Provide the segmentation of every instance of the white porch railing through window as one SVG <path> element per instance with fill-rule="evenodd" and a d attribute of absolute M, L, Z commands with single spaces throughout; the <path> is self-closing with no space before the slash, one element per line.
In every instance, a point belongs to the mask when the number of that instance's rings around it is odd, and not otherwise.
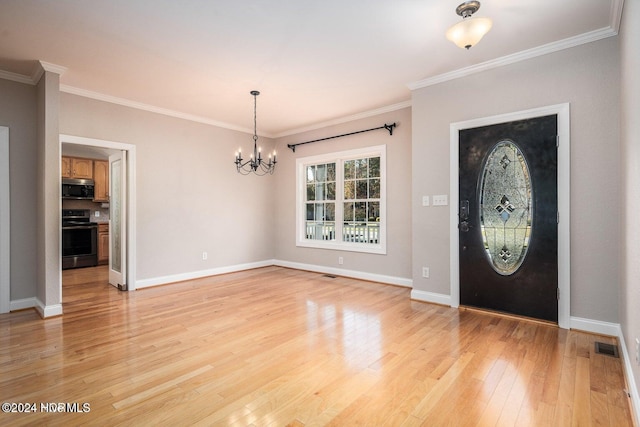
<path fill-rule="evenodd" d="M 352 222 L 343 224 L 342 237 L 342 241 L 347 242 L 379 244 L 379 233 L 380 227 L 378 223 L 365 223 Z M 334 222 L 321 222 L 307 221 L 306 226 L 306 239 L 313 240 L 325 240 L 323 241 L 335 240 L 336 234 Z"/>

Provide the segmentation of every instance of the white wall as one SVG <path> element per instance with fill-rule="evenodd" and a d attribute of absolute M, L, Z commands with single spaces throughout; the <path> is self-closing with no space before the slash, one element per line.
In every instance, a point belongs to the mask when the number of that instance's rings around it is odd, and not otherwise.
<path fill-rule="evenodd" d="M 621 198 L 619 127 L 619 51 L 617 38 L 603 40 L 436 85 L 415 90 L 412 97 L 413 133 L 412 155 L 413 161 L 413 253 L 413 283 L 416 290 L 446 295 L 450 294 L 449 265 L 449 207 L 421 207 L 421 195 L 447 194 L 449 189 L 449 127 L 450 123 L 569 102 L 571 109 L 571 315 L 606 322 L 618 323 L 618 284 L 620 280 L 620 220 Z M 421 278 L 421 266 L 430 266 L 430 279 Z"/>
<path fill-rule="evenodd" d="M 278 149 L 279 169 L 274 176 L 276 185 L 274 196 L 276 200 L 274 222 L 276 231 L 275 242 L 275 257 L 279 260 L 321 267 L 320 270 L 330 268 L 368 273 L 374 275 L 389 276 L 388 280 L 394 283 L 410 282 L 411 268 L 411 207 L 410 200 L 411 178 L 411 108 L 404 108 L 399 110 L 355 121 L 281 138 L 277 140 Z M 297 158 L 372 146 L 387 145 L 387 255 L 380 255 L 310 248 L 296 247 L 295 230 L 296 224 L 295 213 L 296 175 L 295 164 Z M 381 126 L 394 122 L 398 123 L 391 136 L 385 129 L 299 146 L 293 154 L 286 144 L 298 143 Z M 338 256 L 344 259 L 344 265 L 338 265 Z"/>
<path fill-rule="evenodd" d="M 60 133 L 136 145 L 137 164 L 137 280 L 157 283 L 178 275 L 273 259 L 273 212 L 274 176 L 241 176 L 235 171 L 234 153 L 240 145 L 246 153 L 254 142 L 251 135 L 90 99 L 66 93 L 61 93 Z M 259 138 L 265 149 L 273 148 L 273 140 Z M 208 260 L 202 260 L 202 252 L 208 252 Z"/>
<path fill-rule="evenodd" d="M 640 366 L 635 360 L 635 340 L 640 338 L 640 245 L 640 224 L 638 220 L 640 209 L 640 80 L 640 59 L 638 55 L 638 46 L 640 46 L 640 28 L 638 24 L 640 17 L 640 3 L 636 1 L 625 1 L 621 29 L 621 131 L 623 178 L 624 187 L 621 198 L 621 212 L 623 213 L 621 250 L 623 255 L 622 272 L 620 291 L 620 321 L 633 375 L 636 387 L 640 386 Z M 636 414 L 640 414 L 640 399 L 636 388 L 635 402 L 636 406 Z M 640 419 L 635 420 L 640 423 Z"/>

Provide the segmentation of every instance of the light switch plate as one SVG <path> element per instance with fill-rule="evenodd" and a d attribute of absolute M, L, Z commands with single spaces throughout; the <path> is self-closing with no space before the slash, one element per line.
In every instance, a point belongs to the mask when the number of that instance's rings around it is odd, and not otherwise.
<path fill-rule="evenodd" d="M 423 196 L 422 199 L 422 206 L 430 206 L 430 203 L 429 196 Z"/>
<path fill-rule="evenodd" d="M 444 206 L 448 205 L 448 195 L 444 194 L 446 195 L 434 195 L 433 198 L 433 205 L 436 206 Z"/>

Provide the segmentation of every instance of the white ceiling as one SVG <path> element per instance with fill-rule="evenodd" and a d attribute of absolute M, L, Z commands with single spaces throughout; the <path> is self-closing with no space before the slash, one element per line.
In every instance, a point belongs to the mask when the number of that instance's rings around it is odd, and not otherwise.
<path fill-rule="evenodd" d="M 462 19 L 454 11 L 461 0 L 243 0 L 0 0 L 0 77 L 30 80 L 38 60 L 66 68 L 61 77 L 61 90 L 242 130 L 253 131 L 253 99 L 249 92 L 258 89 L 258 133 L 268 136 L 280 136 L 334 122 L 408 104 L 411 97 L 409 87 L 415 88 L 470 72 L 617 34 L 623 0 L 483 0 L 477 15 L 493 19 L 493 29 L 470 51 L 461 50 L 445 38 L 445 29 Z"/>

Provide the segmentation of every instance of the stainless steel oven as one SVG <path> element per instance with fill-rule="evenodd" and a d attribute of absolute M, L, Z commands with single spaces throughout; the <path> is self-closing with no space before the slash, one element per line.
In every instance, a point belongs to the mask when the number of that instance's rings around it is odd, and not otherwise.
<path fill-rule="evenodd" d="M 90 211 L 82 209 L 62 210 L 62 268 L 64 269 L 84 267 L 97 265 L 97 231 L 98 227 L 97 223 L 90 222 Z"/>

